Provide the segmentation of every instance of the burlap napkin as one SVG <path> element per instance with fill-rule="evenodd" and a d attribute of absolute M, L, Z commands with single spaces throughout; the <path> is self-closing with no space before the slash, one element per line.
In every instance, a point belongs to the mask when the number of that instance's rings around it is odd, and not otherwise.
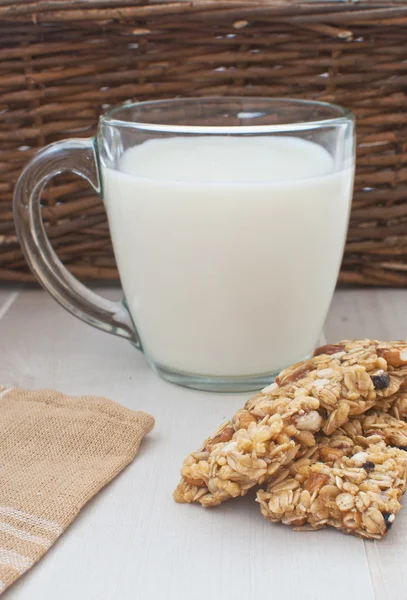
<path fill-rule="evenodd" d="M 22 389 L 0 388 L 0 593 L 37 562 L 54 543 L 83 507 L 95 494 L 115 477 L 135 456 L 143 436 L 153 428 L 154 420 L 149 414 L 132 411 L 101 397 L 69 397 L 51 390 L 29 391 Z"/>

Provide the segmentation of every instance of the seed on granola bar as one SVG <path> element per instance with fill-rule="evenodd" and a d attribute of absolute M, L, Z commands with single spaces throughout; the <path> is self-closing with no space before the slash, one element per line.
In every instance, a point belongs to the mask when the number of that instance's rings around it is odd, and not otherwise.
<path fill-rule="evenodd" d="M 310 372 L 311 368 L 311 361 L 304 361 L 304 363 L 300 363 L 294 366 L 289 369 L 284 370 L 276 377 L 275 382 L 278 386 L 282 386 L 290 383 L 294 383 L 302 379 Z"/>
<path fill-rule="evenodd" d="M 211 439 L 209 440 L 204 449 L 210 451 L 217 443 L 227 442 L 231 440 L 235 431 L 233 427 L 227 422 L 223 428 Z"/>
<path fill-rule="evenodd" d="M 313 356 L 317 356 L 323 354 L 331 355 L 340 352 L 344 351 L 344 346 L 340 345 L 328 344 L 319 347 L 315 349 Z"/>
<path fill-rule="evenodd" d="M 342 451 L 337 448 L 329 447 L 321 447 L 319 450 L 320 456 L 322 461 L 325 462 L 332 462 L 342 457 L 343 453 Z"/>
<path fill-rule="evenodd" d="M 307 479 L 304 484 L 304 489 L 308 491 L 312 495 L 316 491 L 320 490 L 323 486 L 327 484 L 329 477 L 323 473 L 311 473 Z"/>
<path fill-rule="evenodd" d="M 366 461 L 362 466 L 365 470 L 365 471 L 369 472 L 375 469 L 375 464 L 374 463 L 370 461 Z"/>

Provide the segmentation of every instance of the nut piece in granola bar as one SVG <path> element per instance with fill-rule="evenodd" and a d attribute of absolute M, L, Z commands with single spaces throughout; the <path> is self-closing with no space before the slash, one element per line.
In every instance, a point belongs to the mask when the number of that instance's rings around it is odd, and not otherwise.
<path fill-rule="evenodd" d="M 262 514 L 271 522 L 280 522 L 293 526 L 299 530 L 316 530 L 328 526 L 369 539 L 381 539 L 388 531 L 401 507 L 399 500 L 406 488 L 407 466 L 407 452 L 387 446 L 382 441 L 363 449 L 355 446 L 353 455 L 337 457 L 318 451 L 310 458 L 303 458 L 292 465 L 287 476 L 269 484 L 267 491 L 260 490 L 257 495 L 257 500 L 260 504 Z"/>
<path fill-rule="evenodd" d="M 182 478 L 174 493 L 174 499 L 179 502 L 197 502 L 206 507 L 215 506 L 228 499 L 244 495 L 254 486 L 282 476 L 295 458 L 307 454 L 308 449 L 316 447 L 316 434 L 321 431 L 328 436 L 346 424 L 351 416 L 360 415 L 381 402 L 388 412 L 407 378 L 407 363 L 404 359 L 407 352 L 407 342 L 382 342 L 366 340 L 352 341 L 347 340 L 335 345 L 328 345 L 317 349 L 313 357 L 282 371 L 273 383 L 254 396 L 228 421 L 217 430 L 214 435 L 206 440 L 200 450 L 189 455 L 184 462 L 181 472 Z M 398 415 L 407 405 L 407 401 L 403 405 L 399 402 Z"/>

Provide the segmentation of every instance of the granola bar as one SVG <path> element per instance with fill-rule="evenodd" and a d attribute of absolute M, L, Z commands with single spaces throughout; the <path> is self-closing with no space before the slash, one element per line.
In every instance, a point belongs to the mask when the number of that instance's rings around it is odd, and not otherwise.
<path fill-rule="evenodd" d="M 312 456 L 302 458 L 291 465 L 288 475 L 269 484 L 267 491 L 261 490 L 257 493 L 257 500 L 260 504 L 262 514 L 271 522 L 280 522 L 294 526 L 298 530 L 316 530 L 328 526 L 369 539 L 381 539 L 387 532 L 401 507 L 400 499 L 406 488 L 407 466 L 407 452 L 386 445 L 384 441 L 364 446 L 354 445 L 352 456 L 343 455 L 337 448 L 316 448 Z M 355 442 L 351 439 L 350 446 Z"/>
<path fill-rule="evenodd" d="M 389 409 L 399 400 L 407 379 L 407 342 L 351 341 L 347 340 L 335 345 L 327 345 L 317 349 L 313 357 L 282 371 L 273 383 L 251 398 L 242 409 L 220 427 L 213 436 L 207 439 L 199 451 L 191 453 L 184 462 L 181 472 L 182 478 L 174 493 L 174 499 L 178 502 L 197 502 L 206 507 L 215 506 L 228 499 L 246 494 L 250 488 L 281 476 L 297 456 L 305 456 L 316 444 L 316 434 L 321 431 L 328 436 L 347 423 L 351 415 L 360 415 L 379 403 Z M 404 404 L 399 402 L 399 413 L 407 405 L 407 401 L 403 400 Z"/>

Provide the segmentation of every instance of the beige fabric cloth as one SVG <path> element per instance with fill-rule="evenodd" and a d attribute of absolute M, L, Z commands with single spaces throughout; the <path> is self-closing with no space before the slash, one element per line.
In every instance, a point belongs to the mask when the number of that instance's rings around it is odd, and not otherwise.
<path fill-rule="evenodd" d="M 83 507 L 95 494 L 115 477 L 135 456 L 143 436 L 153 428 L 154 420 L 151 416 L 142 412 L 134 412 L 102 397 L 69 397 L 52 390 L 29 391 L 22 389 L 0 388 L 0 593 L 37 562 L 54 543 Z"/>

